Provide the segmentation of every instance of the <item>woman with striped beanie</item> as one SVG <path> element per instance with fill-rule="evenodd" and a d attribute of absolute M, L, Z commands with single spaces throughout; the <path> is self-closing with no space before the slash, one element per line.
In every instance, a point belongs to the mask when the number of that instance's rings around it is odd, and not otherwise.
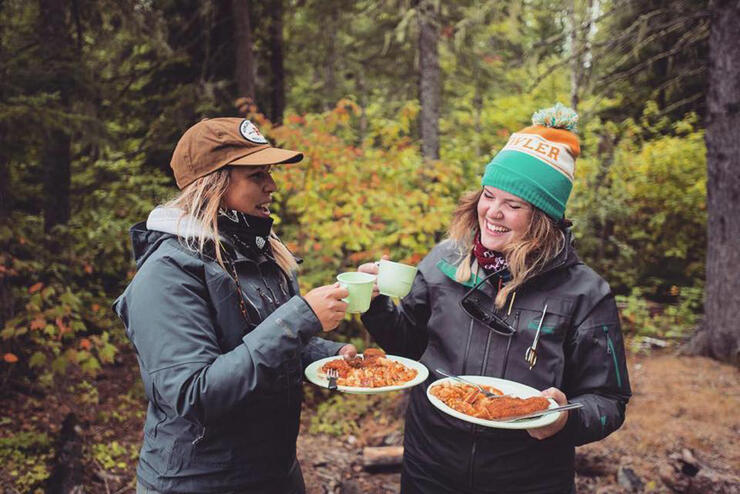
<path fill-rule="evenodd" d="M 464 196 L 454 214 L 448 237 L 421 261 L 411 292 L 398 303 L 376 292 L 370 308 L 361 318 L 369 331 L 386 352 L 418 359 L 431 371 L 427 384 L 412 389 L 406 416 L 402 493 L 575 493 L 574 472 L 575 446 L 602 439 L 621 426 L 630 392 L 616 303 L 607 283 L 576 256 L 565 214 L 580 148 L 575 131 L 578 115 L 560 104 L 534 113 L 531 125 L 511 135 L 505 147 L 488 163 L 479 189 Z M 579 403 L 582 408 L 551 415 L 528 428 L 502 428 L 479 424 L 442 412 L 427 397 L 427 387 L 443 375 L 440 371 L 460 375 L 478 375 L 505 379 L 534 388 L 558 404 Z M 364 264 L 359 271 L 377 273 L 376 264 Z"/>

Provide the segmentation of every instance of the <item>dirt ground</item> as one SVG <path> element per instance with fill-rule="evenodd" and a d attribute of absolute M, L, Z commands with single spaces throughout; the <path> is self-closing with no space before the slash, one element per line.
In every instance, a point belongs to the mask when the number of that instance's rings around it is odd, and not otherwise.
<path fill-rule="evenodd" d="M 665 351 L 659 354 L 629 356 L 628 362 L 634 395 L 628 406 L 626 421 L 622 428 L 603 441 L 578 448 L 576 466 L 578 492 L 606 494 L 628 492 L 740 492 L 740 373 L 737 368 L 707 359 L 681 356 Z M 116 366 L 109 366 L 89 385 L 80 384 L 79 376 L 68 374 L 50 391 L 20 386 L 9 392 L 12 386 L 3 390 L 0 438 L 0 456 L 0 493 L 35 492 L 69 492 L 62 489 L 54 490 L 53 481 L 44 480 L 44 469 L 56 479 L 71 475 L 73 484 L 83 486 L 79 492 L 124 494 L 135 492 L 133 481 L 144 407 L 135 360 L 130 354 L 121 354 Z M 362 447 L 401 444 L 401 424 L 403 396 L 399 395 L 389 411 L 379 410 L 362 418 L 355 433 L 338 436 L 308 433 L 316 402 L 310 402 L 304 412 L 298 450 L 309 494 L 398 493 L 400 475 L 397 468 L 375 473 L 366 472 L 362 466 Z M 17 443 L 24 454 L 9 453 L 8 445 Z M 48 441 L 29 445 L 30 438 L 44 436 Z M 384 412 L 398 419 L 377 420 Z M 18 441 L 21 432 L 29 434 L 21 445 Z M 50 444 L 56 453 L 48 454 Z M 61 428 L 66 417 L 68 428 Z M 723 481 L 712 485 L 712 479 Z"/>

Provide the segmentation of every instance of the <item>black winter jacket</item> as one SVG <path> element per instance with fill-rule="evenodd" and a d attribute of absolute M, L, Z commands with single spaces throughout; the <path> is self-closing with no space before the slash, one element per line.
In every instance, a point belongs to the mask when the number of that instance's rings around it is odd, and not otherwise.
<path fill-rule="evenodd" d="M 510 315 L 501 310 L 500 315 L 519 331 L 510 338 L 493 332 L 467 315 L 459 305 L 462 297 L 477 280 L 475 274 L 465 284 L 455 281 L 454 276 L 459 257 L 452 241 L 447 240 L 435 247 L 420 264 L 411 292 L 397 306 L 387 297 L 378 295 L 362 318 L 369 332 L 387 352 L 418 359 L 430 369 L 430 379 L 423 385 L 412 389 L 405 430 L 405 461 L 414 465 L 412 470 L 432 479 L 440 486 L 440 492 L 501 493 L 546 493 L 569 492 L 574 478 L 574 446 L 602 439 L 619 427 L 624 420 L 625 406 L 631 394 L 616 304 L 607 283 L 578 259 L 569 244 L 546 269 L 523 285 L 517 292 Z M 542 390 L 552 386 L 561 389 L 571 402 L 581 402 L 585 407 L 571 412 L 566 428 L 546 440 L 533 439 L 526 431 L 493 429 L 467 423 L 442 413 L 427 400 L 426 389 L 434 380 L 443 377 L 433 372 L 437 367 L 461 375 L 481 375 L 509 379 Z M 524 357 L 526 350 L 531 344 L 545 304 L 548 308 L 538 344 L 538 362 L 531 371 Z M 481 287 L 493 305 L 496 283 L 484 283 Z"/>

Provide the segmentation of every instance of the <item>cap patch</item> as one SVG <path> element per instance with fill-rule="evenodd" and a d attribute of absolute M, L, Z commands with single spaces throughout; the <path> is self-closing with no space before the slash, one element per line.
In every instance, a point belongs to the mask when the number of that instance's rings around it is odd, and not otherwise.
<path fill-rule="evenodd" d="M 248 141 L 257 144 L 268 144 L 267 140 L 260 132 L 254 124 L 249 120 L 245 119 L 241 123 L 239 127 L 239 131 L 242 136 Z"/>

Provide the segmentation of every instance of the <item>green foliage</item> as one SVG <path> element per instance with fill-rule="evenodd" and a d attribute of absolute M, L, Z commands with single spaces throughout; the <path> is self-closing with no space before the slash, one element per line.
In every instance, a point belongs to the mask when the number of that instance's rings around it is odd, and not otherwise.
<path fill-rule="evenodd" d="M 612 160 L 600 160 L 589 155 L 578 161 L 578 172 L 569 210 L 575 221 L 579 253 L 611 282 L 617 290 L 625 292 L 636 286 L 647 287 L 657 296 L 664 295 L 671 286 L 696 286 L 703 277 L 706 233 L 706 161 L 703 131 L 695 129 L 695 117 L 689 116 L 682 121 L 671 124 L 663 118 L 650 122 L 654 106 L 648 105 L 643 121 L 639 125 L 629 120 L 622 125 L 602 124 L 606 133 L 622 133 L 622 138 L 614 149 Z M 649 139 L 644 138 L 645 134 L 657 136 Z M 594 145 L 593 139 L 586 144 Z"/>
<path fill-rule="evenodd" d="M 635 287 L 628 296 L 617 296 L 617 302 L 620 308 L 620 317 L 622 325 L 622 329 L 628 337 L 628 341 L 633 352 L 637 352 L 651 348 L 651 341 L 656 338 L 670 344 L 683 341 L 693 333 L 700 321 L 703 302 L 703 285 L 693 287 L 670 287 L 675 300 L 670 303 L 660 304 L 650 301 L 643 289 Z"/>
<path fill-rule="evenodd" d="M 349 269 L 353 270 L 361 263 L 378 259 L 386 252 L 396 260 L 415 263 L 443 236 L 460 190 L 460 171 L 442 162 L 423 162 L 417 147 L 411 145 L 408 128 L 416 113 L 415 105 L 402 109 L 396 122 L 376 122 L 360 147 L 352 145 L 354 139 L 352 121 L 359 116 L 359 108 L 349 100 L 342 100 L 334 110 L 321 115 L 301 117 L 289 115 L 287 125 L 269 131 L 283 146 L 303 150 L 307 164 L 278 171 L 281 229 L 289 247 L 305 258 L 302 278 L 307 287 L 331 283 L 338 272 Z"/>
<path fill-rule="evenodd" d="M 671 339 L 681 339 L 687 337 L 694 330 L 699 318 L 698 314 L 701 310 L 703 293 L 703 287 L 681 287 L 673 286 L 671 292 L 675 294 L 676 301 L 668 304 L 659 304 L 648 301 L 643 289 L 635 287 L 628 296 L 617 296 L 617 301 L 620 307 L 620 313 L 623 331 L 636 337 L 653 337 Z"/>
<path fill-rule="evenodd" d="M 120 472 L 127 470 L 130 462 L 134 462 L 138 459 L 139 451 L 138 446 L 134 444 L 124 445 L 115 440 L 110 442 L 92 444 L 91 453 L 94 460 L 107 471 Z"/>
<path fill-rule="evenodd" d="M 375 423 L 386 424 L 395 419 L 390 412 L 398 398 L 397 393 L 388 393 L 384 394 L 356 395 L 336 394 L 319 404 L 315 413 L 311 418 L 309 433 L 315 434 L 320 433 L 341 436 L 358 433 L 361 427 L 361 420 L 370 417 Z"/>
<path fill-rule="evenodd" d="M 14 486 L 21 492 L 40 492 L 43 483 L 50 475 L 47 464 L 54 456 L 51 439 L 45 433 L 32 430 L 19 432 L 13 435 L 0 438 L 0 462 L 13 480 Z"/>
<path fill-rule="evenodd" d="M 11 353 L 19 360 L 11 365 L 6 362 L 3 372 L 24 375 L 47 375 L 41 382 L 51 384 L 54 375 L 63 374 L 71 363 L 90 375 L 98 374 L 102 365 L 113 362 L 123 337 L 119 322 L 112 317 L 110 303 L 133 274 L 128 245 L 127 231 L 134 217 L 143 218 L 158 200 L 170 192 L 163 186 L 167 181 L 156 173 L 141 174 L 140 163 L 120 159 L 94 161 L 81 168 L 74 178 L 73 188 L 86 192 L 80 195 L 73 216 L 68 225 L 56 227 L 50 234 L 43 233 L 43 226 L 36 215 L 16 210 L 7 225 L 0 227 L 0 245 L 4 246 L 0 259 L 0 280 L 11 294 L 13 317 L 8 318 L 0 332 L 0 353 Z"/>

